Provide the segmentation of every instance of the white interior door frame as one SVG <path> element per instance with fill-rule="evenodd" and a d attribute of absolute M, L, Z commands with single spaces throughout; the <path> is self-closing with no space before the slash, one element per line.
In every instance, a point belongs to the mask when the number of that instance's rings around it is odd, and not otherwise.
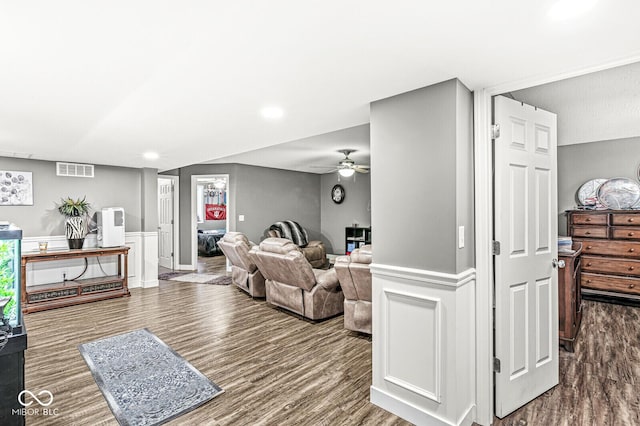
<path fill-rule="evenodd" d="M 180 200 L 179 187 L 179 176 L 167 176 L 167 178 L 171 179 L 174 188 L 173 195 L 173 221 L 174 219 L 173 228 L 173 268 L 174 270 L 178 269 L 179 262 L 180 256 L 180 229 L 179 204 Z"/>
<path fill-rule="evenodd" d="M 222 178 L 226 179 L 227 212 L 226 229 L 227 233 L 229 231 L 230 215 L 229 207 L 231 203 L 230 179 L 229 174 L 208 174 L 204 175 L 191 175 L 191 224 L 190 228 L 191 236 L 191 269 L 193 270 L 197 269 L 197 241 L 196 237 L 197 227 L 197 206 L 196 202 L 197 192 L 197 183 L 198 179 L 218 179 Z"/>
<path fill-rule="evenodd" d="M 162 179 L 171 180 L 173 188 L 172 199 L 173 197 L 173 224 L 172 228 L 173 238 L 173 246 L 172 269 L 177 270 L 179 267 L 180 251 L 180 243 L 179 226 L 180 222 L 179 217 L 179 176 L 165 175 L 158 175 L 158 179 Z"/>
<path fill-rule="evenodd" d="M 553 75 L 542 78 L 529 79 L 474 91 L 474 135 L 475 189 L 476 297 L 476 400 L 477 414 L 476 422 L 482 425 L 490 425 L 493 421 L 494 406 L 493 393 L 493 296 L 493 258 L 491 254 L 493 231 L 493 199 L 492 195 L 493 175 L 491 134 L 492 114 L 491 100 L 493 96 L 608 69 L 640 61 L 640 54 L 623 59 L 566 73 Z"/>

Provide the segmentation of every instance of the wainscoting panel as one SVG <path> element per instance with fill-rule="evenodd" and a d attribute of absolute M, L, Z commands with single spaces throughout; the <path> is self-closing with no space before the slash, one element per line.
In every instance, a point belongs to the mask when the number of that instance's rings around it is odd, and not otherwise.
<path fill-rule="evenodd" d="M 141 234 L 144 250 L 144 255 L 141 260 L 142 266 L 142 277 L 140 278 L 141 286 L 145 288 L 155 287 L 159 286 L 158 273 L 158 232 L 143 232 Z"/>
<path fill-rule="evenodd" d="M 444 425 L 471 425 L 475 418 L 475 271 L 471 269 L 459 274 L 452 274 L 384 265 L 372 264 L 373 316 L 373 382 L 371 388 L 371 402 L 415 424 Z"/>
<path fill-rule="evenodd" d="M 130 288 L 141 287 L 152 287 L 158 285 L 157 272 L 157 232 L 126 232 L 125 237 L 125 245 L 130 247 L 128 255 L 128 284 Z M 29 264 L 27 270 L 27 282 L 28 286 L 57 282 L 61 282 L 64 278 L 72 279 L 81 274 L 84 268 L 84 259 L 73 259 L 65 261 L 55 261 Z M 65 236 L 47 236 L 43 237 L 25 237 L 22 242 L 22 252 L 38 251 L 38 242 L 47 241 L 49 250 L 69 248 Z M 116 258 L 102 258 L 99 263 L 96 258 L 88 258 L 88 267 L 84 277 L 95 277 L 115 274 L 117 270 Z M 89 234 L 85 240 L 84 247 L 97 247 L 96 234 Z"/>
<path fill-rule="evenodd" d="M 417 295 L 390 290 L 384 290 L 385 308 L 385 335 L 387 339 L 385 358 L 385 381 L 392 383 L 440 403 L 440 379 L 441 339 L 440 300 Z M 421 363 L 422 367 L 419 371 L 411 367 Z M 419 334 L 424 338 L 416 339 L 413 334 Z M 411 333 L 406 332 L 411 329 Z"/>

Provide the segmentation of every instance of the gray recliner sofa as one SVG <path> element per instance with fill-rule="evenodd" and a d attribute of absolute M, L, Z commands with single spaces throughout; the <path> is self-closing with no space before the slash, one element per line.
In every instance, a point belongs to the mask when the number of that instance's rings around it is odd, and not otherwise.
<path fill-rule="evenodd" d="M 341 256 L 335 259 L 335 269 L 341 286 L 345 296 L 344 305 L 344 327 L 347 329 L 368 334 L 372 334 L 372 280 L 370 270 L 370 266 L 372 259 L 372 245 L 365 245 L 355 250 L 348 256 Z"/>
<path fill-rule="evenodd" d="M 326 256 L 326 250 L 323 242 L 318 240 L 313 240 L 309 241 L 307 231 L 296 222 L 289 220 L 277 222 L 270 226 L 267 232 L 267 236 L 271 238 L 285 238 L 290 240 L 300 247 L 303 253 L 313 268 L 326 268 L 328 264 Z"/>
<path fill-rule="evenodd" d="M 231 264 L 232 276 L 232 282 L 238 287 L 253 297 L 265 297 L 266 293 L 265 286 L 265 280 L 258 268 L 249 254 L 251 247 L 254 246 L 243 233 L 237 232 L 227 232 L 217 243 L 220 248 Z"/>
<path fill-rule="evenodd" d="M 336 273 L 334 269 L 317 269 L 313 268 L 299 247 L 290 240 L 282 238 L 267 238 L 261 242 L 259 246 L 254 246 L 249 252 L 266 281 L 266 298 L 267 302 L 286 309 L 312 320 L 318 320 L 331 317 L 343 312 L 343 306 L 344 296 L 340 287 Z"/>

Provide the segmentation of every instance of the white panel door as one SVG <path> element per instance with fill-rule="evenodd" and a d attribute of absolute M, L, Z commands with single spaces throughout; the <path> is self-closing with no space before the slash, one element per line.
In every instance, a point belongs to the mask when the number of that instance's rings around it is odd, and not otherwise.
<path fill-rule="evenodd" d="M 495 356 L 500 362 L 500 372 L 495 373 L 495 409 L 497 417 L 503 417 L 558 384 L 559 375 L 557 270 L 554 265 L 557 254 L 557 198 L 556 115 L 499 95 L 495 98 L 494 122 L 500 126 L 500 136 L 494 141 L 495 239 L 501 246 L 500 254 L 495 256 Z"/>
<path fill-rule="evenodd" d="M 158 246 L 159 266 L 172 269 L 174 268 L 173 261 L 173 213 L 174 209 L 173 202 L 173 183 L 171 179 L 158 178 L 158 219 L 159 223 L 158 230 Z"/>

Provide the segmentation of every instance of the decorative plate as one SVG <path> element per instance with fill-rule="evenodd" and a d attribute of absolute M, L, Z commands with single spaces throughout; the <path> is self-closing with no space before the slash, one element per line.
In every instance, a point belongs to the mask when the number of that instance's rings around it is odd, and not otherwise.
<path fill-rule="evenodd" d="M 584 183 L 579 189 L 577 193 L 578 201 L 584 206 L 594 206 L 598 203 L 597 192 L 599 188 L 608 179 L 600 178 L 592 179 Z"/>
<path fill-rule="evenodd" d="M 631 179 L 625 178 L 614 178 L 606 181 L 599 187 L 597 192 L 598 200 L 606 207 L 610 209 L 628 209 L 634 206 L 640 199 L 640 185 Z"/>

